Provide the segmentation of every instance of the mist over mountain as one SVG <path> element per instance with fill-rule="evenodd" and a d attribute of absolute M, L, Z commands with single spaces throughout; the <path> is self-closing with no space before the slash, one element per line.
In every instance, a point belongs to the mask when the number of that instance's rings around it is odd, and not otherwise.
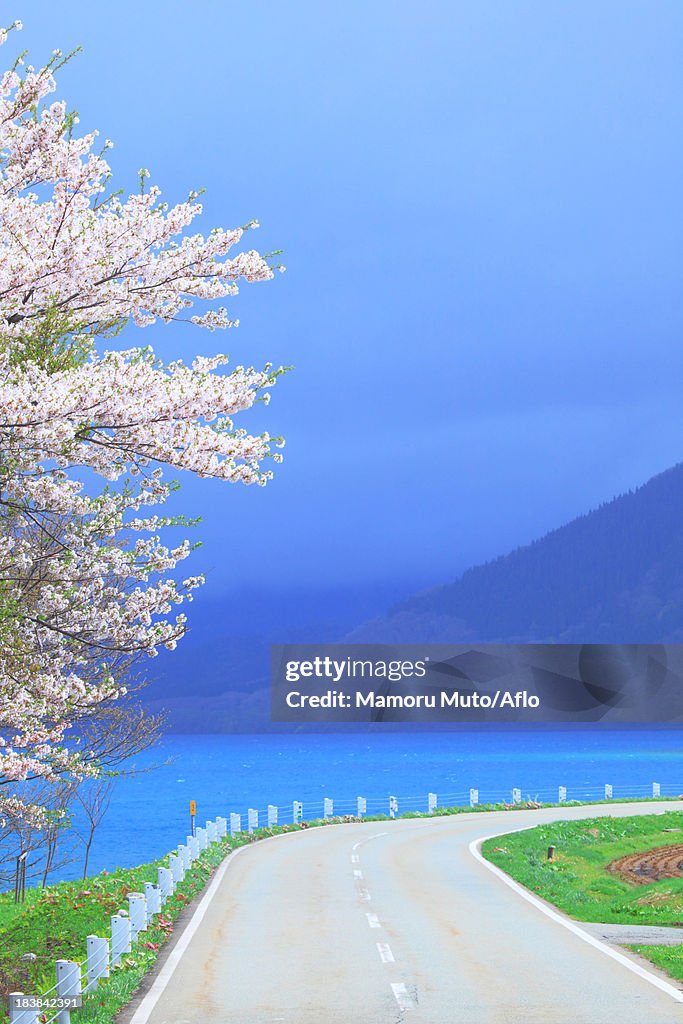
<path fill-rule="evenodd" d="M 230 732 L 291 731 L 291 727 L 270 723 L 270 644 L 280 642 L 331 642 L 335 641 L 396 643 L 427 642 L 579 642 L 628 643 L 683 642 L 683 463 L 651 480 L 511 553 L 465 571 L 455 582 L 433 588 L 391 605 L 401 591 L 400 585 L 316 590 L 297 589 L 234 595 L 218 601 L 198 601 L 191 617 L 192 631 L 174 654 L 160 656 L 156 680 L 145 690 L 145 702 L 154 710 L 167 709 L 169 732 Z"/>
<path fill-rule="evenodd" d="M 387 616 L 367 622 L 344 637 L 353 642 L 613 642 L 683 642 L 683 462 L 656 476 L 635 491 L 628 492 L 511 553 L 469 570 L 454 582 L 430 589 L 394 606 Z"/>

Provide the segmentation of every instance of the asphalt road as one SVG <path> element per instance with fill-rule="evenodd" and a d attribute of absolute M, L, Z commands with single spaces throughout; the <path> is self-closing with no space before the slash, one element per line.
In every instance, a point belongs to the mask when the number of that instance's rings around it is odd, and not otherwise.
<path fill-rule="evenodd" d="M 316 829 L 254 844 L 233 857 L 185 951 L 171 973 L 172 959 L 133 1019 L 136 1024 L 352 1024 L 622 1024 L 666 1024 L 683 1020 L 683 990 L 673 981 L 660 988 L 609 954 L 609 948 L 591 935 L 588 942 L 521 895 L 476 858 L 469 846 L 485 836 L 552 820 L 610 814 L 653 813 L 653 805 L 615 805 L 586 808 L 461 815 L 434 819 L 341 825 Z M 620 952 L 638 970 L 651 969 L 637 958 Z M 680 802 L 656 807 L 681 810 Z M 651 977 L 663 979 L 652 967 Z"/>

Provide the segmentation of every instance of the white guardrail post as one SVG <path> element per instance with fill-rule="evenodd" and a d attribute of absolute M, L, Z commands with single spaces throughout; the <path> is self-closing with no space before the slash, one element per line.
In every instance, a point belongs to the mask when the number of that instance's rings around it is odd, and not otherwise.
<path fill-rule="evenodd" d="M 613 795 L 613 786 L 610 784 L 605 784 L 604 793 L 606 799 L 612 799 Z"/>
<path fill-rule="evenodd" d="M 567 788 L 564 786 L 559 786 L 558 793 L 558 803 L 562 803 L 566 802 L 567 798 Z"/>
<path fill-rule="evenodd" d="M 216 820 L 218 838 L 224 838 L 227 833 L 227 818 L 219 816 Z"/>
<path fill-rule="evenodd" d="M 146 899 L 142 893 L 130 892 L 127 897 L 131 927 L 131 937 L 133 942 L 137 940 L 139 933 L 147 929 L 147 914 Z"/>
<path fill-rule="evenodd" d="M 153 917 L 161 911 L 161 893 L 160 886 L 156 883 L 144 882 L 144 895 L 146 900 L 147 914 L 147 922 L 149 923 Z"/>
<path fill-rule="evenodd" d="M 97 988 L 99 980 L 109 977 L 110 947 L 109 942 L 106 938 L 93 935 L 88 935 L 87 940 L 87 957 L 86 961 L 87 983 L 85 991 L 90 992 Z"/>
<path fill-rule="evenodd" d="M 652 794 L 653 798 L 661 797 L 661 788 L 660 783 L 654 782 L 652 784 Z"/>
<path fill-rule="evenodd" d="M 15 1008 L 10 1003 L 10 1024 L 38 1024 L 38 1010 L 23 1009 Z M 26 995 L 22 992 L 10 992 L 10 1000 L 14 997 L 21 997 Z"/>
<path fill-rule="evenodd" d="M 475 788 L 470 788 L 470 806 L 473 807 L 479 803 L 479 790 Z"/>
<path fill-rule="evenodd" d="M 169 867 L 159 867 L 157 872 L 161 903 L 163 905 L 174 891 L 174 885 L 172 873 Z"/>
<path fill-rule="evenodd" d="M 328 818 L 333 816 L 333 799 L 325 797 L 324 800 L 323 814 L 324 818 Z"/>
<path fill-rule="evenodd" d="M 432 813 L 436 810 L 437 806 L 437 793 L 428 792 L 428 812 Z"/>
<path fill-rule="evenodd" d="M 111 961 L 112 967 L 118 964 L 121 960 L 123 955 L 131 951 L 131 928 L 130 919 L 124 913 L 120 912 L 111 918 Z"/>
<path fill-rule="evenodd" d="M 258 810 L 253 808 L 248 808 L 248 830 L 250 833 L 258 828 Z"/>
<path fill-rule="evenodd" d="M 56 974 L 56 988 L 58 996 L 67 997 L 81 996 L 81 985 L 80 966 L 74 962 L 62 960 L 57 960 L 55 964 Z M 56 1018 L 58 1024 L 71 1024 L 71 1011 L 67 1009 L 58 1011 Z"/>
<path fill-rule="evenodd" d="M 360 795 L 357 799 L 357 817 L 363 817 L 367 812 L 367 802 L 365 797 L 360 797 Z"/>
<path fill-rule="evenodd" d="M 295 824 L 300 822 L 303 817 L 303 803 L 299 801 L 293 801 L 293 821 Z"/>
<path fill-rule="evenodd" d="M 390 796 L 389 801 L 389 809 L 390 817 L 394 818 L 398 812 L 398 801 L 396 796 Z"/>
<path fill-rule="evenodd" d="M 233 837 L 235 835 L 241 831 L 241 815 L 236 813 L 230 813 L 230 832 Z"/>
<path fill-rule="evenodd" d="M 512 788 L 512 804 L 520 804 L 522 800 L 521 789 L 517 788 Z"/>

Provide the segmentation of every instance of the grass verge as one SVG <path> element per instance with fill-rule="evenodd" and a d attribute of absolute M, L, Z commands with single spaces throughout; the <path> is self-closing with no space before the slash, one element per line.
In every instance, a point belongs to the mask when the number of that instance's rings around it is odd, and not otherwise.
<path fill-rule="evenodd" d="M 611 862 L 625 855 L 683 842 L 683 811 L 629 818 L 601 818 L 555 823 L 497 837 L 483 843 L 482 852 L 485 857 L 527 888 L 578 921 L 620 924 L 672 926 L 683 927 L 683 878 L 668 879 L 643 885 L 630 884 L 606 869 Z M 641 944 L 629 947 L 678 980 L 683 980 L 683 946 L 649 946 Z M 547 860 L 547 850 L 550 845 L 556 847 L 553 860 Z"/>

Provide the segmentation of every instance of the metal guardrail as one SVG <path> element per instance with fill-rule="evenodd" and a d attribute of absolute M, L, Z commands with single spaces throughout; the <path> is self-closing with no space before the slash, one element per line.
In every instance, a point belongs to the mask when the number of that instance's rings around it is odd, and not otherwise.
<path fill-rule="evenodd" d="M 245 813 L 231 812 L 230 817 L 230 833 L 234 835 L 241 831 L 251 832 L 257 828 L 344 816 L 362 817 L 378 815 L 393 817 L 400 813 L 434 813 L 439 808 L 476 806 L 481 804 L 509 806 L 524 803 L 562 803 L 574 801 L 586 802 L 609 799 L 657 798 L 664 795 L 662 785 L 657 782 L 645 785 L 617 787 L 609 783 L 596 787 L 572 787 L 562 786 L 528 790 L 520 787 L 503 790 L 491 787 L 482 789 L 475 787 L 457 792 L 437 793 L 406 797 L 393 795 L 383 798 L 370 798 L 359 796 L 354 800 L 334 800 L 329 797 L 305 802 L 296 800 L 285 806 L 267 805 L 266 809 L 249 808 Z M 683 793 L 683 788 L 666 787 L 674 799 Z"/>

